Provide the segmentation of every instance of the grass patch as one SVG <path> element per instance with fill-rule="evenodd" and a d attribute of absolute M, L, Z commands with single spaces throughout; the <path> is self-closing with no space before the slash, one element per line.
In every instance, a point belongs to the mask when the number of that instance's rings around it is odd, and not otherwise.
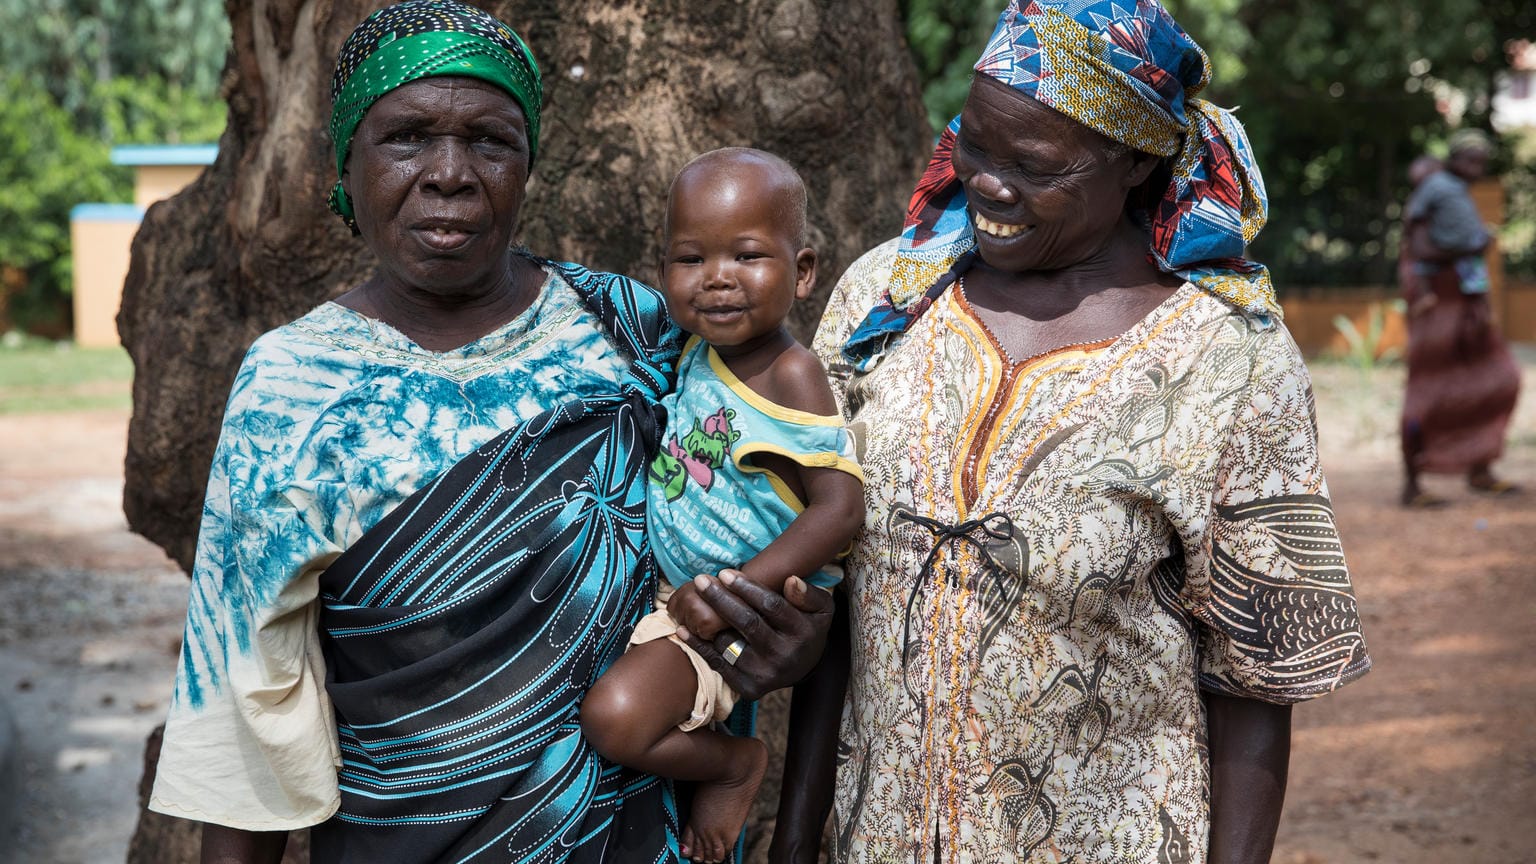
<path fill-rule="evenodd" d="M 0 414 L 42 413 L 131 408 L 132 361 L 122 347 L 101 348 L 80 348 L 69 342 L 55 342 L 25 337 L 12 333 L 0 338 Z"/>

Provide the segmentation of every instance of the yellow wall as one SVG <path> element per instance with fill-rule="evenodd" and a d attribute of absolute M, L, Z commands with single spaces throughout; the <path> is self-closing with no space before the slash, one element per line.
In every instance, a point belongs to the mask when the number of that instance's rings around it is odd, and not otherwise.
<path fill-rule="evenodd" d="M 134 203 L 143 209 L 156 202 L 173 196 L 199 176 L 205 166 L 200 165 L 148 165 L 136 167 Z"/>
<path fill-rule="evenodd" d="M 129 266 L 131 241 L 139 226 L 138 219 L 106 216 L 93 218 L 87 214 L 71 220 L 71 238 L 73 269 L 73 306 L 76 343 L 84 347 L 114 346 L 120 344 L 115 319 L 120 305 L 122 288 Z"/>
<path fill-rule="evenodd" d="M 1384 326 L 1378 346 L 1380 350 L 1396 349 L 1400 352 L 1405 349 L 1407 332 L 1403 314 L 1393 308 L 1393 300 L 1398 296 L 1395 287 L 1381 286 L 1350 291 L 1315 292 L 1301 297 L 1284 298 L 1282 302 L 1285 323 L 1305 355 L 1346 352 L 1349 345 L 1333 324 L 1334 315 L 1348 316 L 1362 334 L 1367 331 L 1373 305 L 1381 308 Z M 1513 283 L 1505 282 L 1493 310 L 1495 319 L 1505 339 L 1514 342 L 1536 342 L 1536 283 Z"/>
<path fill-rule="evenodd" d="M 128 271 L 131 243 L 144 209 L 156 202 L 174 196 L 199 176 L 217 149 L 209 145 L 182 146 L 136 146 L 113 148 L 113 164 L 131 165 L 135 170 L 134 204 L 81 204 L 72 212 L 71 225 L 73 272 L 73 304 L 76 342 L 83 346 L 112 346 L 120 343 L 115 320 L 121 301 L 122 286 Z"/>
<path fill-rule="evenodd" d="M 1300 297 L 1282 297 L 1283 321 L 1303 352 L 1309 356 L 1324 353 L 1345 353 L 1348 349 L 1348 342 L 1333 324 L 1335 316 L 1342 315 L 1350 319 L 1362 335 L 1368 331 L 1373 306 L 1380 307 L 1384 326 L 1379 344 L 1379 350 L 1402 349 L 1406 343 L 1406 328 L 1402 314 L 1392 308 L 1392 300 L 1398 295 L 1391 286 L 1347 291 L 1319 292 Z"/>

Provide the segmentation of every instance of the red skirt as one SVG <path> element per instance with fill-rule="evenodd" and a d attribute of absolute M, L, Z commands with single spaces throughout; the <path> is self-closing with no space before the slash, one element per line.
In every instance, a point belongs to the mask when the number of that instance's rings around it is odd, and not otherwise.
<path fill-rule="evenodd" d="M 1461 473 L 1496 460 L 1502 453 L 1506 427 L 1513 412 L 1519 391 L 1519 367 L 1491 321 L 1485 295 L 1463 295 L 1454 269 L 1447 267 L 1427 279 L 1427 288 L 1436 295 L 1437 302 L 1409 321 L 1408 373 L 1402 420 L 1404 442 L 1417 439 L 1416 468 L 1422 472 Z"/>

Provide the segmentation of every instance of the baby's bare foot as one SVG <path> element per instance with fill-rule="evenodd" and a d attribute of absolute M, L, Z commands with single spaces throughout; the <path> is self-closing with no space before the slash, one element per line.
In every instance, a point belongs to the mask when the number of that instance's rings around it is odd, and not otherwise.
<path fill-rule="evenodd" d="M 735 741 L 732 776 L 716 781 L 699 783 L 696 788 L 688 821 L 681 839 L 688 856 L 693 862 L 722 862 L 732 850 L 749 813 L 765 773 L 767 758 L 766 747 L 755 738 L 742 738 Z"/>

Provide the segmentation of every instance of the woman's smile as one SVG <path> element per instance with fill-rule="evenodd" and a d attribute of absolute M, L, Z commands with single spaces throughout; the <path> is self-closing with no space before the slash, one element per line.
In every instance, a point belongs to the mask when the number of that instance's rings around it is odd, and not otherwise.
<path fill-rule="evenodd" d="M 1137 160 L 1112 156 L 1107 138 L 1092 129 L 984 74 L 975 78 L 963 110 L 961 127 L 951 157 L 952 168 L 968 193 L 979 254 L 991 266 L 1012 273 L 1060 269 L 1080 264 L 1101 253 L 1104 239 L 1122 218 L 1128 191 L 1145 177 L 1136 173 Z"/>
<path fill-rule="evenodd" d="M 1010 238 L 1029 230 L 1035 226 L 1020 224 L 1006 224 L 993 221 L 979 213 L 973 213 L 975 226 L 978 231 L 995 238 L 1002 239 Z"/>

